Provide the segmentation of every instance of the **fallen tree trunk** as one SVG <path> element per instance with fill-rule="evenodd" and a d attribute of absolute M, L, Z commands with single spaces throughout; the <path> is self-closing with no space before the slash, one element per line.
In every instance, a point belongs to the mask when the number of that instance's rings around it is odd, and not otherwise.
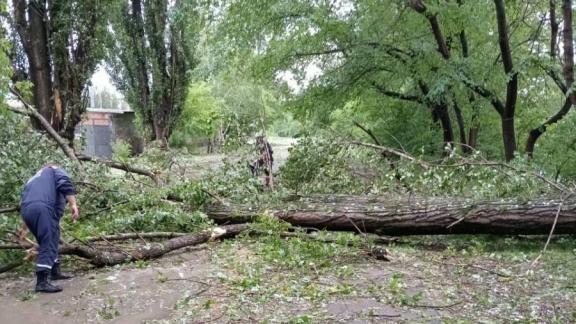
<path fill-rule="evenodd" d="M 60 246 L 59 253 L 62 255 L 73 255 L 88 259 L 90 263 L 98 267 L 114 265 L 139 260 L 148 260 L 158 258 L 172 251 L 180 249 L 185 247 L 198 245 L 211 241 L 234 237 L 249 228 L 249 224 L 237 224 L 217 227 L 212 230 L 207 230 L 199 233 L 183 235 L 179 233 L 161 233 L 160 237 L 164 236 L 173 235 L 177 237 L 162 242 L 142 244 L 134 248 L 128 250 L 124 250 L 117 246 L 112 245 L 106 247 L 106 249 L 97 248 L 85 242 L 81 244 L 64 244 Z M 0 246 L 0 250 L 24 249 L 33 247 L 32 245 L 4 244 Z M 139 234 L 134 234 L 134 238 L 131 234 L 127 234 L 123 237 L 115 236 L 118 239 L 130 239 L 137 238 Z M 151 233 L 157 238 L 159 233 Z M 8 269 L 13 268 L 10 264 Z"/>
<path fill-rule="evenodd" d="M 477 201 L 469 199 L 430 197 L 375 197 L 331 196 L 329 197 L 316 197 L 287 204 L 284 208 L 273 209 L 265 212 L 294 225 L 332 230 L 352 231 L 388 235 L 455 234 L 548 234 L 557 215 L 556 234 L 576 234 L 576 201 L 544 200 L 524 202 L 510 201 Z M 217 223 L 234 223 L 252 221 L 258 216 L 266 211 L 260 209 L 246 206 L 234 206 L 212 205 L 206 208 L 207 215 Z"/>
<path fill-rule="evenodd" d="M 90 263 L 96 266 L 109 266 L 132 261 L 155 259 L 160 257 L 169 252 L 185 247 L 197 245 L 213 240 L 218 240 L 235 236 L 248 229 L 250 225 L 244 224 L 238 224 L 218 227 L 213 230 L 205 231 L 200 233 L 181 236 L 162 242 L 145 244 L 129 251 L 105 251 L 93 248 L 87 245 L 64 245 L 61 249 L 61 254 L 74 255 L 89 259 Z"/>

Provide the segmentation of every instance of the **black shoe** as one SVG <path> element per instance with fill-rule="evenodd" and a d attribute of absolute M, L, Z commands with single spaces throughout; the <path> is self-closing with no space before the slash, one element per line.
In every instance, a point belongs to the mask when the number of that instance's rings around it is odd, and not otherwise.
<path fill-rule="evenodd" d="M 64 280 L 73 278 L 73 276 L 66 274 L 62 273 L 60 267 L 60 263 L 54 263 L 54 264 L 51 270 L 51 274 L 50 278 L 52 281 L 59 280 Z"/>
<path fill-rule="evenodd" d="M 35 288 L 35 292 L 54 293 L 61 292 L 62 288 L 58 286 L 52 285 L 48 280 L 49 272 L 48 270 L 45 270 L 37 272 L 37 283 Z"/>

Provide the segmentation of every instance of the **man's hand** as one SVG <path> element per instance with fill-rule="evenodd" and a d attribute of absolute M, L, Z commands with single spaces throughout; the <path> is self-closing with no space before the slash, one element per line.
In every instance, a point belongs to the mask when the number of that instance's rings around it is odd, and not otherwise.
<path fill-rule="evenodd" d="M 79 218 L 79 209 L 77 205 L 75 204 L 71 206 L 71 216 L 74 222 L 75 221 Z"/>
<path fill-rule="evenodd" d="M 73 221 L 76 221 L 79 217 L 79 209 L 76 202 L 76 197 L 72 195 L 71 196 L 67 196 L 66 198 L 71 207 L 71 216 Z"/>

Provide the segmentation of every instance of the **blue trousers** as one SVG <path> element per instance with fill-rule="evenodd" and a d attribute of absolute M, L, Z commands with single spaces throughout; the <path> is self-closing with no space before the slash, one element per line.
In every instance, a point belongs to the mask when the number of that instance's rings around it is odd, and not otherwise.
<path fill-rule="evenodd" d="M 37 271 L 50 270 L 56 261 L 58 263 L 58 250 L 60 235 L 59 219 L 55 214 L 53 209 L 42 203 L 33 203 L 22 207 L 21 214 L 26 225 L 35 237 L 39 246 L 38 249 L 38 255 L 36 261 L 36 267 Z"/>

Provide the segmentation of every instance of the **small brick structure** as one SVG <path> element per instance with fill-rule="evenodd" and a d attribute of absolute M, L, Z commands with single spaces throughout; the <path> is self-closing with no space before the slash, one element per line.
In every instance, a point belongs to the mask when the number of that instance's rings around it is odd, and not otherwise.
<path fill-rule="evenodd" d="M 93 157 L 106 158 L 108 159 L 112 157 L 114 143 L 120 139 L 130 144 L 132 153 L 137 154 L 142 153 L 143 141 L 136 129 L 134 123 L 135 116 L 133 111 L 129 110 L 111 109 L 100 109 L 88 108 L 84 119 L 77 127 L 76 137 L 82 141 L 83 145 L 83 154 Z"/>

